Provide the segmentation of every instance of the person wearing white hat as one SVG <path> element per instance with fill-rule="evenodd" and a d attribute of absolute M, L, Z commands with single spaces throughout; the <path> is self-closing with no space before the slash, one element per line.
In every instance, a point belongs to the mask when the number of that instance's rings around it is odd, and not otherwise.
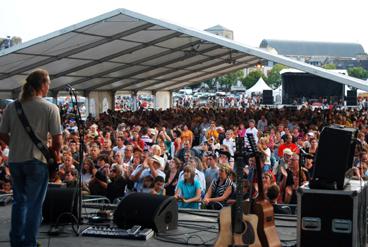
<path fill-rule="evenodd" d="M 281 158 L 276 163 L 273 168 L 273 173 L 275 174 L 277 182 L 279 182 L 281 181 L 283 176 L 282 174 L 282 170 L 286 170 L 288 167 L 288 165 L 293 154 L 293 153 L 290 148 L 286 148 L 283 150 L 283 154 Z"/>
<path fill-rule="evenodd" d="M 160 160 L 155 156 L 149 156 L 144 160 L 143 164 L 138 166 L 133 172 L 131 176 L 132 181 L 135 181 L 134 187 L 135 191 L 140 192 L 142 192 L 143 187 L 143 183 L 144 177 L 148 176 L 152 176 L 154 178 L 158 176 L 162 176 L 165 180 L 166 174 L 159 168 L 161 167 Z"/>

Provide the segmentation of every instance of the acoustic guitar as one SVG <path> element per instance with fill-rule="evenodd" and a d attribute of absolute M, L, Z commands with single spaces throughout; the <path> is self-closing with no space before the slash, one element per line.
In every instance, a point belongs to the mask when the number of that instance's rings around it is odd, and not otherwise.
<path fill-rule="evenodd" d="M 262 247 L 281 247 L 281 243 L 275 226 L 274 219 L 274 213 L 272 204 L 265 198 L 263 186 L 262 173 L 262 168 L 260 156 L 259 152 L 256 152 L 255 158 L 256 160 L 256 170 L 258 189 L 258 196 L 253 206 L 253 211 L 258 217 L 258 226 L 257 231 Z M 256 144 L 254 140 L 253 135 L 248 133 L 247 136 L 251 147 L 256 147 Z"/>
<path fill-rule="evenodd" d="M 243 184 L 243 170 L 246 160 L 249 155 L 245 155 L 243 152 L 244 148 L 244 138 L 237 138 L 236 141 L 235 164 L 237 177 L 236 184 L 236 203 L 232 206 L 224 207 L 219 213 L 220 230 L 218 238 L 214 246 L 217 247 L 240 246 L 261 247 L 261 244 L 257 235 L 257 228 L 258 216 L 249 213 L 250 207 L 248 207 L 248 213 L 244 214 Z M 250 193 L 250 199 L 252 194 Z"/>

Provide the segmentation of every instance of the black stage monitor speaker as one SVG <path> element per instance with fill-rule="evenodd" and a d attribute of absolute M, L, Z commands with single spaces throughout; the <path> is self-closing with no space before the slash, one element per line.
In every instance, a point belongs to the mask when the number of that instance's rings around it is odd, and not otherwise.
<path fill-rule="evenodd" d="M 148 193 L 132 193 L 124 197 L 118 206 L 114 213 L 114 223 L 121 228 L 130 228 L 134 225 L 139 225 L 145 228 L 152 228 L 156 232 L 160 233 L 169 230 L 177 228 L 178 220 L 178 208 L 176 199 L 173 197 L 169 197 L 157 195 L 153 195 Z"/>
<path fill-rule="evenodd" d="M 75 221 L 78 217 L 78 192 L 76 188 L 51 187 L 49 186 L 43 206 L 43 223 L 70 223 Z"/>
<path fill-rule="evenodd" d="M 262 96 L 263 100 L 262 103 L 265 104 L 273 104 L 273 94 L 272 90 L 263 90 L 263 98 Z"/>
<path fill-rule="evenodd" d="M 346 184 L 345 174 L 347 170 L 351 168 L 354 156 L 357 133 L 357 129 L 342 127 L 344 126 L 333 125 L 324 128 L 321 133 L 316 158 L 314 176 L 310 183 L 310 188 L 331 189 L 343 189 Z"/>
<path fill-rule="evenodd" d="M 357 91 L 355 90 L 349 90 L 348 89 L 347 94 L 346 102 L 348 106 L 356 106 L 357 104 Z"/>

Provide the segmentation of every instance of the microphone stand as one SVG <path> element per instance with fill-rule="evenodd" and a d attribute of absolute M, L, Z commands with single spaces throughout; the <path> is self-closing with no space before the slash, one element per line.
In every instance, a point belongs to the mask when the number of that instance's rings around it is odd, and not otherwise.
<path fill-rule="evenodd" d="M 300 157 L 299 162 L 298 167 L 299 165 L 299 188 L 302 184 L 302 166 L 304 165 L 305 161 L 305 157 L 308 155 L 305 150 L 301 146 L 297 145 L 299 149 L 300 153 L 299 151 Z"/>
<path fill-rule="evenodd" d="M 301 187 L 302 183 L 302 165 L 304 164 L 304 160 L 305 158 L 303 153 L 301 153 L 299 161 L 299 187 Z"/>
<path fill-rule="evenodd" d="M 82 174 L 81 174 L 83 163 L 83 154 L 84 156 L 83 150 L 85 145 L 84 144 L 84 126 L 81 119 L 81 115 L 80 110 L 78 104 L 77 94 L 76 94 L 74 89 L 70 87 L 68 87 L 68 89 L 71 99 L 72 106 L 74 111 L 76 115 L 76 122 L 78 130 L 79 136 L 79 165 L 77 170 L 78 172 L 77 193 L 78 198 L 77 199 L 78 206 L 77 210 L 77 214 L 78 214 L 76 218 L 77 224 L 77 230 L 73 229 L 76 235 L 79 236 L 80 232 L 80 227 L 82 223 Z M 74 100 L 73 102 L 73 98 L 74 96 Z"/>

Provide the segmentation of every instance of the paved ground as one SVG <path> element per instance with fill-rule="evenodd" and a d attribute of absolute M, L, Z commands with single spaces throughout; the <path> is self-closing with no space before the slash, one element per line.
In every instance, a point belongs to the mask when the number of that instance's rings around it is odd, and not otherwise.
<path fill-rule="evenodd" d="M 75 247 L 84 246 L 88 247 L 95 246 L 107 247 L 122 246 L 130 247 L 141 246 L 180 246 L 180 243 L 191 246 L 209 246 L 213 244 L 216 239 L 218 231 L 217 218 L 217 214 L 212 212 L 180 212 L 179 215 L 178 229 L 169 231 L 161 236 L 155 236 L 150 239 L 145 241 L 135 240 L 116 239 L 79 236 L 79 237 L 74 234 L 70 226 L 66 227 L 60 235 L 56 236 L 49 236 L 47 233 L 50 227 L 49 225 L 42 225 L 40 232 L 40 242 L 43 247 L 49 246 L 56 247 Z M 296 216 L 290 216 L 286 217 L 280 216 L 276 216 L 276 224 L 283 246 L 295 246 L 296 242 Z M 0 247 L 10 246 L 9 241 L 8 233 L 10 226 L 10 219 L 11 205 L 0 207 Z M 84 225 L 80 228 L 85 229 L 89 225 Z"/>

